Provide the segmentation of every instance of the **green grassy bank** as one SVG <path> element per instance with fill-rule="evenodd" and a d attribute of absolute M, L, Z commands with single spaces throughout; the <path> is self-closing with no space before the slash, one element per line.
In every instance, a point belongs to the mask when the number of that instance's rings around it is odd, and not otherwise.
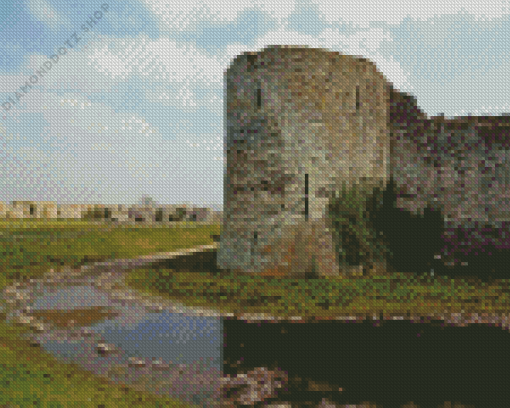
<path fill-rule="evenodd" d="M 219 226 L 200 226 L 182 224 L 176 227 L 114 227 L 110 225 L 79 221 L 38 221 L 6 220 L 0 222 L 0 290 L 16 281 L 39 278 L 52 267 L 57 272 L 65 266 L 77 267 L 81 264 L 115 258 L 132 258 L 157 252 L 168 252 L 192 246 L 212 244 L 211 234 L 219 234 Z M 28 342 L 19 337 L 29 329 L 5 323 L 5 314 L 0 316 L 0 406 L 19 407 L 132 407 L 194 407 L 173 399 L 152 395 L 133 390 L 127 386 L 100 378 L 73 364 L 65 364 L 38 348 L 32 348 Z"/>
<path fill-rule="evenodd" d="M 211 307 L 226 313 L 264 313 L 269 315 L 285 317 L 298 316 L 306 317 L 310 316 L 333 317 L 340 315 L 376 314 L 393 315 L 420 315 L 448 313 L 487 313 L 510 314 L 509 281 L 505 280 L 490 285 L 474 281 L 457 280 L 446 277 L 417 276 L 406 273 L 389 273 L 379 270 L 372 274 L 363 276 L 337 277 L 326 277 L 319 279 L 287 279 L 283 278 L 236 276 L 229 274 L 217 276 L 204 272 L 196 273 L 186 273 L 169 270 L 138 269 L 130 274 L 127 279 L 128 285 L 145 292 L 176 300 L 188 306 Z"/>

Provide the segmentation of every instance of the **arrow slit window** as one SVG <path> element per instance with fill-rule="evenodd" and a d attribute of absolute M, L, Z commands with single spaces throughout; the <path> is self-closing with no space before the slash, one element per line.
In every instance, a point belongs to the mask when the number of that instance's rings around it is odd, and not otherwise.
<path fill-rule="evenodd" d="M 360 105 L 360 101 L 359 86 L 356 86 L 356 112 L 360 111 L 359 110 Z"/>
<path fill-rule="evenodd" d="M 309 190 L 309 175 L 307 174 L 305 174 L 305 220 L 309 221 L 308 220 L 309 214 L 309 196 L 308 198 Z"/>
<path fill-rule="evenodd" d="M 258 232 L 255 232 L 253 236 L 254 240 L 254 244 L 251 250 L 251 254 L 253 258 L 254 255 L 255 247 L 257 246 L 258 236 Z"/>

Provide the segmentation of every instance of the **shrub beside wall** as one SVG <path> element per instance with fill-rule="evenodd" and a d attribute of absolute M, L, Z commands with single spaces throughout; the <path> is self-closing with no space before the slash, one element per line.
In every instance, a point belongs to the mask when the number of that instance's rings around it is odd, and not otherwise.
<path fill-rule="evenodd" d="M 383 263 L 387 260 L 390 251 L 379 236 L 379 231 L 375 227 L 376 212 L 382 207 L 382 191 L 379 187 L 368 189 L 358 185 L 348 189 L 345 184 L 341 192 L 335 192 L 328 205 L 328 216 L 332 221 L 334 230 L 333 234 L 338 255 L 339 265 L 369 265 L 374 262 Z"/>

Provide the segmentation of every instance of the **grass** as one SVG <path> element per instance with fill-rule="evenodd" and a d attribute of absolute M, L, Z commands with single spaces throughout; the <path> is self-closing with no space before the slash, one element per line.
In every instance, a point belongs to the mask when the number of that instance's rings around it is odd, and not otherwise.
<path fill-rule="evenodd" d="M 476 279 L 456 279 L 444 276 L 389 271 L 380 267 L 388 254 L 388 248 L 371 227 L 370 216 L 363 210 L 376 211 L 377 202 L 371 201 L 370 207 L 366 206 L 370 195 L 361 187 L 348 190 L 344 187 L 340 196 L 335 196 L 330 200 L 329 213 L 333 223 L 338 251 L 341 255 L 341 268 L 357 264 L 368 266 L 378 262 L 378 267 L 367 268 L 359 275 L 350 273 L 340 277 L 317 277 L 313 279 L 278 278 L 259 276 L 244 276 L 231 273 L 179 272 L 169 269 L 138 269 L 130 274 L 126 280 L 128 285 L 147 293 L 175 299 L 188 306 L 211 307 L 226 313 L 263 313 L 279 317 L 301 316 L 305 318 L 310 316 L 333 317 L 340 315 L 379 314 L 390 315 L 419 315 L 447 313 L 489 313 L 510 314 L 510 280 L 495 280 L 489 283 Z"/>
<path fill-rule="evenodd" d="M 145 268 L 131 271 L 126 280 L 127 284 L 142 291 L 175 300 L 190 306 L 199 306 L 216 309 L 228 313 L 263 313 L 282 316 L 323 316 L 371 314 L 433 314 L 445 312 L 486 313 L 509 314 L 509 279 L 485 283 L 475 279 L 453 279 L 446 276 L 434 276 L 376 269 L 357 276 L 304 279 L 263 277 L 237 275 L 230 272 L 216 273 Z M 65 266 L 77 267 L 81 264 L 115 258 L 132 258 L 157 252 L 169 252 L 184 248 L 214 243 L 210 234 L 220 234 L 220 225 L 202 226 L 190 223 L 174 227 L 149 227 L 115 226 L 81 221 L 2 221 L 0 225 L 0 241 L 3 254 L 0 253 L 1 287 L 11 284 L 16 280 L 39 278 L 51 267 L 58 271 Z M 20 336 L 26 329 L 13 326 L 1 321 L 0 326 L 0 406 L 9 403 L 13 406 L 32 406 L 35 400 L 42 406 L 90 406 L 121 407 L 130 405 L 157 406 L 191 406 L 170 399 L 148 395 L 99 378 L 72 364 L 63 364 L 41 350 L 32 348 Z"/>
<path fill-rule="evenodd" d="M 489 313 L 508 314 L 510 310 L 508 280 L 492 284 L 478 284 L 473 281 L 457 280 L 446 277 L 417 276 L 407 273 L 388 273 L 384 271 L 377 271 L 371 275 L 342 277 L 325 277 L 318 279 L 288 279 L 265 277 L 237 276 L 230 273 L 217 276 L 204 272 L 177 272 L 170 270 L 138 269 L 131 273 L 127 279 L 128 285 L 145 292 L 176 300 L 186 305 L 213 308 L 225 313 L 265 313 L 270 315 L 283 317 L 298 316 L 308 317 L 312 316 L 331 317 L 339 315 L 379 314 L 392 315 L 414 315 L 439 314 L 445 311 L 453 313 Z"/>
<path fill-rule="evenodd" d="M 76 220 L 43 221 L 6 220 L 0 222 L 0 290 L 16 281 L 41 278 L 43 274 L 52 268 L 59 272 L 64 266 L 76 267 L 82 264 L 114 258 L 132 258 L 156 252 L 170 252 L 178 249 L 200 245 L 212 244 L 211 234 L 219 234 L 219 226 L 198 226 L 194 224 L 184 224 L 174 227 L 151 228 L 143 227 L 118 227 Z M 61 363 L 56 358 L 40 349 L 31 347 L 28 341 L 20 337 L 30 329 L 5 323 L 5 313 L 0 321 L 0 406 L 23 407 L 29 406 L 50 407 L 129 407 L 133 406 L 154 407 L 195 407 L 193 404 L 182 403 L 177 400 L 136 391 L 125 385 L 98 377 L 74 364 Z"/>

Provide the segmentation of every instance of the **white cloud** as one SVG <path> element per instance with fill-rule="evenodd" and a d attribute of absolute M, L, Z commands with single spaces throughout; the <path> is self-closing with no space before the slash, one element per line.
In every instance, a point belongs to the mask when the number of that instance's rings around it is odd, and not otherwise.
<path fill-rule="evenodd" d="M 230 0 L 220 1 L 186 0 L 143 0 L 146 5 L 161 22 L 160 28 L 171 32 L 186 30 L 205 20 L 220 23 L 233 22 L 246 8 L 257 7 L 261 10 L 267 12 L 281 24 L 286 20 L 288 16 L 294 9 L 296 2 L 295 0 L 279 0 L 278 2 L 267 0 Z"/>
<path fill-rule="evenodd" d="M 146 99 L 162 102 L 169 101 L 165 104 L 186 108 L 199 106 L 189 85 L 197 83 L 206 87 L 223 82 L 224 65 L 217 58 L 205 56 L 192 47 L 179 47 L 175 42 L 165 38 L 151 41 L 145 33 L 128 41 L 102 37 L 90 42 L 88 48 L 77 51 L 73 48 L 60 57 L 57 63 L 52 63 L 51 69 L 39 78 L 37 85 L 41 85 L 43 89 L 57 89 L 64 90 L 70 88 L 87 92 L 101 92 L 113 88 L 116 84 L 130 80 L 134 76 L 138 75 L 150 80 L 178 85 L 179 89 L 176 94 L 161 93 L 156 95 L 151 91 L 146 92 Z M 22 69 L 28 75 L 0 75 L 0 89 L 9 92 L 17 92 L 46 62 L 51 60 L 47 57 L 36 53 L 25 58 L 26 62 Z M 222 100 L 212 97 L 207 102 L 209 107 L 217 111 L 221 108 Z M 24 99 L 29 99 L 32 95 L 25 95 Z"/>
<path fill-rule="evenodd" d="M 316 37 L 311 36 L 288 30 L 284 27 L 280 27 L 277 31 L 273 31 L 260 38 L 253 47 L 245 47 L 237 44 L 227 47 L 226 53 L 232 60 L 236 56 L 245 52 L 259 51 L 270 45 L 302 45 L 314 48 L 323 48 L 331 51 L 335 51 L 349 55 L 358 55 L 366 58 L 375 63 L 379 71 L 383 73 L 386 79 L 394 84 L 397 89 L 404 90 L 408 90 L 412 89 L 412 85 L 408 82 L 408 76 L 397 61 L 390 56 L 388 57 L 383 55 L 378 51 L 383 41 L 393 41 L 390 33 L 379 28 L 374 28 L 361 31 L 350 35 L 341 33 L 338 29 L 326 29 Z"/>
<path fill-rule="evenodd" d="M 509 13 L 508 0 L 492 0 L 490 7 L 485 3 L 478 0 L 447 1 L 441 0 L 418 0 L 394 1 L 368 0 L 361 3 L 357 0 L 343 0 L 338 2 L 314 1 L 322 13 L 324 20 L 329 23 L 342 22 L 352 23 L 356 26 L 367 28 L 370 22 L 385 22 L 393 25 L 401 23 L 404 18 L 409 16 L 415 20 L 425 21 L 446 14 L 457 14 L 463 10 L 481 20 L 497 18 Z"/>
<path fill-rule="evenodd" d="M 69 28 L 71 27 L 70 20 L 61 14 L 60 14 L 53 8 L 44 0 L 28 0 L 28 8 L 33 17 L 46 24 L 53 29 L 57 29 L 59 25 L 64 25 Z"/>
<path fill-rule="evenodd" d="M 223 160 L 223 147 L 222 138 L 212 133 L 208 138 L 210 142 L 216 139 L 216 143 L 204 143 L 193 135 L 188 135 L 188 139 L 185 143 L 186 134 L 182 134 L 177 141 L 169 141 L 162 138 L 160 130 L 154 127 L 139 115 L 121 115 L 102 103 L 93 103 L 78 92 L 67 93 L 63 96 L 42 92 L 38 89 L 32 89 L 23 98 L 23 110 L 11 109 L 15 114 L 26 113 L 43 112 L 45 120 L 49 123 L 42 136 L 61 146 L 64 151 L 48 153 L 38 149 L 36 145 L 14 148 L 18 135 L 6 135 L 6 139 L 9 143 L 9 151 L 15 152 L 17 160 L 22 163 L 36 162 L 47 171 L 54 170 L 61 174 L 55 179 L 64 179 L 79 184 L 80 179 L 90 180 L 94 182 L 111 179 L 114 173 L 127 180 L 134 178 L 155 180 L 161 177 L 161 169 L 168 167 L 175 169 L 186 169 L 189 177 L 194 173 L 201 179 L 208 172 L 197 167 L 190 169 L 189 160 L 201 150 L 209 154 L 197 162 L 202 168 L 207 156 L 212 164 Z M 23 169 L 31 167 L 27 164 L 9 170 L 8 174 L 18 181 L 18 186 L 26 185 L 32 179 L 41 179 L 50 184 L 52 177 L 32 171 L 28 180 Z"/>

